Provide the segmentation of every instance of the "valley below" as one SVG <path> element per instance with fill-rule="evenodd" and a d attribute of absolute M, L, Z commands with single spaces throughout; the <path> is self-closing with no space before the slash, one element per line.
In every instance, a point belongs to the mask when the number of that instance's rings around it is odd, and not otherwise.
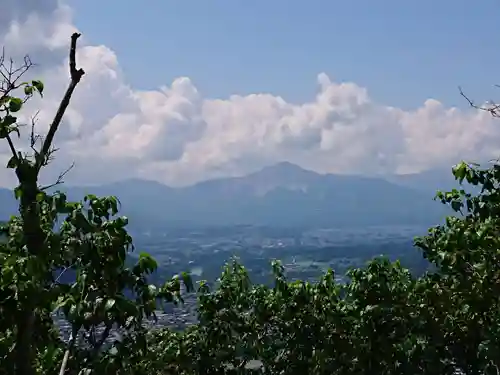
<path fill-rule="evenodd" d="M 132 262 L 142 250 L 150 253 L 158 263 L 158 270 L 150 277 L 153 283 L 163 283 L 177 273 L 185 271 L 190 273 L 195 283 L 205 279 L 211 286 L 215 286 L 226 262 L 236 259 L 245 266 L 253 283 L 272 285 L 271 261 L 281 260 L 289 280 L 301 280 L 314 282 L 330 268 L 334 270 L 339 283 L 347 282 L 346 273 L 349 269 L 362 266 L 371 259 L 378 256 L 385 256 L 394 261 L 398 260 L 415 275 L 422 274 L 428 269 L 429 265 L 417 248 L 413 247 L 413 237 L 426 234 L 426 228 L 422 226 L 375 226 L 362 228 L 322 229 L 279 228 L 246 226 L 235 226 L 231 227 L 209 227 L 174 229 L 167 231 L 150 231 L 133 233 L 136 249 L 130 256 Z M 181 330 L 197 322 L 197 302 L 196 293 L 184 295 L 185 303 L 181 306 L 166 305 L 164 310 L 157 312 L 157 321 L 148 322 L 151 328 L 167 327 L 177 330 Z M 56 317 L 64 338 L 69 337 L 69 326 L 62 318 Z M 120 336 L 115 331 L 109 340 L 113 340 Z"/>

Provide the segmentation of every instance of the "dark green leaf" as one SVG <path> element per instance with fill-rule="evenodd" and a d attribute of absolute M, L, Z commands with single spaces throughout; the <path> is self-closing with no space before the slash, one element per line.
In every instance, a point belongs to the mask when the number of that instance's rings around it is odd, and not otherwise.
<path fill-rule="evenodd" d="M 18 112 L 22 107 L 23 103 L 22 99 L 14 97 L 12 97 L 9 102 L 9 111 L 15 113 L 13 112 Z"/>
<path fill-rule="evenodd" d="M 16 199 L 20 199 L 22 195 L 22 191 L 21 186 L 20 188 L 19 186 L 15 188 L 14 191 Z"/>
<path fill-rule="evenodd" d="M 10 115 L 6 115 L 0 123 L 2 125 L 6 127 L 8 127 L 11 125 L 15 124 L 17 120 L 17 117 Z"/>
<path fill-rule="evenodd" d="M 38 91 L 41 96 L 43 96 L 44 85 L 42 81 L 38 80 L 33 80 L 32 83 L 33 87 Z"/>
<path fill-rule="evenodd" d="M 33 92 L 34 88 L 35 87 L 31 86 L 28 85 L 24 87 L 24 91 L 26 95 L 31 95 Z"/>

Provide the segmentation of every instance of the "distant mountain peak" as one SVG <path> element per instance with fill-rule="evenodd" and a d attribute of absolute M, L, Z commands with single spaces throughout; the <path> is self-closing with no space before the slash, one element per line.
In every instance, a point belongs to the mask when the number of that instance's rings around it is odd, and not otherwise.
<path fill-rule="evenodd" d="M 122 203 L 123 213 L 130 217 L 136 228 L 158 228 L 162 230 L 169 225 L 233 225 L 237 224 L 292 227 L 303 226 L 321 228 L 330 228 L 338 226 L 350 226 L 406 224 L 434 224 L 450 212 L 446 208 L 433 201 L 432 196 L 402 184 L 414 185 L 413 176 L 411 182 L 403 181 L 395 184 L 380 178 L 315 173 L 289 162 L 280 162 L 243 177 L 226 178 L 209 181 L 182 188 L 172 188 L 153 181 L 131 179 L 106 185 L 79 187 L 64 187 L 70 200 L 80 200 L 88 191 L 99 196 L 116 195 Z M 11 190 L 0 189 L 0 220 L 17 212 L 17 203 Z"/>
<path fill-rule="evenodd" d="M 282 161 L 275 164 L 265 167 L 266 168 L 279 169 L 296 170 L 294 171 L 301 170 L 305 170 L 305 169 L 296 164 L 294 164 L 288 161 Z"/>
<path fill-rule="evenodd" d="M 306 191 L 309 185 L 315 182 L 323 176 L 308 170 L 287 161 L 283 161 L 273 165 L 267 166 L 260 170 L 249 175 L 245 176 L 239 180 L 248 186 L 251 186 L 255 194 L 261 196 L 278 188 L 283 188 L 289 190 L 297 190 Z"/>
<path fill-rule="evenodd" d="M 318 174 L 314 172 L 303 168 L 302 167 L 287 161 L 283 161 L 276 164 L 270 165 L 263 168 L 261 170 L 247 176 L 248 177 L 260 176 L 265 177 L 283 178 L 287 179 L 295 177 L 303 176 L 314 176 Z"/>

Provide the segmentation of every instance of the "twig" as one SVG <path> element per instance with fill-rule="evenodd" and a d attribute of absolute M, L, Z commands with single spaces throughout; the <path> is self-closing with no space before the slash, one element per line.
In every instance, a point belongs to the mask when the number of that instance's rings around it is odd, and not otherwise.
<path fill-rule="evenodd" d="M 70 269 L 73 265 L 69 266 L 68 266 L 64 268 L 54 281 L 51 286 L 51 287 L 58 283 L 60 279 L 68 269 Z"/>
<path fill-rule="evenodd" d="M 2 54 L 0 58 L 0 75 L 3 79 L 3 85 L 6 86 L 0 88 L 1 95 L 0 96 L 0 101 L 7 97 L 12 91 L 20 87 L 17 83 L 22 76 L 34 65 L 28 56 L 24 56 L 24 64 L 19 67 L 14 69 L 12 58 L 10 61 L 9 67 L 5 67 L 5 63 L 4 50 L 2 50 Z"/>
<path fill-rule="evenodd" d="M 470 106 L 476 109 L 488 112 L 494 117 L 500 117 L 500 104 L 492 103 L 491 104 L 491 105 L 487 107 L 481 106 L 476 105 L 463 91 L 461 87 L 459 87 L 459 91 L 461 96 L 466 99 Z M 495 85 L 496 87 L 500 87 L 499 85 Z"/>
<path fill-rule="evenodd" d="M 36 167 L 38 171 L 40 168 L 48 162 L 48 158 L 53 140 L 59 126 L 66 110 L 70 102 L 71 97 L 75 88 L 85 73 L 83 69 L 76 69 L 76 43 L 81 34 L 75 32 L 71 37 L 71 43 L 69 55 L 69 67 L 71 80 L 49 129 L 46 137 L 44 141 L 40 152 L 37 156 Z"/>
<path fill-rule="evenodd" d="M 75 163 L 73 162 L 66 170 L 59 174 L 59 175 L 55 183 L 42 187 L 39 189 L 42 191 L 49 189 L 53 187 L 64 183 L 64 180 L 63 180 L 66 174 L 74 167 Z"/>
<path fill-rule="evenodd" d="M 31 121 L 31 125 L 30 142 L 30 146 L 35 153 L 35 155 L 38 154 L 38 150 L 35 149 L 35 146 L 39 139 L 40 139 L 40 135 L 35 132 L 35 128 L 39 111 L 38 111 L 32 116 Z"/>
<path fill-rule="evenodd" d="M 24 60 L 24 64 L 17 68 L 14 67 L 14 63 L 12 59 L 9 60 L 9 64 L 8 67 L 5 63 L 5 51 L 2 47 L 2 52 L 0 58 L 0 75 L 2 79 L 2 84 L 0 88 L 0 102 L 2 102 L 5 98 L 9 96 L 12 91 L 20 87 L 22 85 L 18 85 L 18 82 L 23 75 L 34 65 L 28 56 L 25 56 Z M 7 134 L 6 137 L 8 144 L 14 159 L 18 161 L 19 156 L 18 155 L 10 134 Z"/>
<path fill-rule="evenodd" d="M 59 375 L 64 375 L 64 374 L 66 370 L 67 364 L 69 357 L 70 352 L 72 349 L 74 345 L 76 337 L 78 333 L 78 328 L 77 330 L 75 326 L 73 326 L 72 332 L 68 343 L 67 346 L 62 363 L 60 368 Z"/>

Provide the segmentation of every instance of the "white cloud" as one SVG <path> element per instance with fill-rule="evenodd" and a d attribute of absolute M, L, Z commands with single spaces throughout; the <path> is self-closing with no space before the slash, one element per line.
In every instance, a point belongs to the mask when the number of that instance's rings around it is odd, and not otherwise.
<path fill-rule="evenodd" d="M 312 101 L 299 105 L 286 102 L 283 98 L 263 93 L 219 99 L 204 98 L 188 77 L 178 78 L 169 85 L 154 91 L 138 91 L 128 85 L 121 71 L 117 56 L 107 46 L 91 46 L 81 42 L 77 57 L 86 74 L 78 87 L 56 140 L 60 151 L 46 178 L 50 179 L 72 161 L 77 163 L 70 179 L 75 183 L 94 183 L 137 176 L 155 179 L 171 184 L 184 184 L 212 177 L 245 173 L 275 162 L 287 160 L 321 172 L 356 173 L 386 173 L 419 171 L 442 165 L 449 165 L 463 158 L 481 160 L 500 156 L 500 127 L 487 113 L 443 107 L 438 101 L 430 99 L 415 110 L 408 111 L 379 104 L 373 101 L 366 90 L 353 83 L 335 83 L 325 73 L 318 74 L 318 94 Z M 0 40 L 11 54 L 18 56 L 27 52 L 46 69 L 36 70 L 32 74 L 41 76 L 47 85 L 44 100 L 36 100 L 29 104 L 29 112 L 39 109 L 39 130 L 46 129 L 55 111 L 68 82 L 68 69 L 65 61 L 70 35 L 76 28 L 72 23 L 72 10 L 61 1 L 7 0 L 9 12 L 0 14 Z M 0 184 L 7 185 L 13 180 L 0 169 Z M 0 161 L 7 156 L 5 145 L 0 145 Z"/>

